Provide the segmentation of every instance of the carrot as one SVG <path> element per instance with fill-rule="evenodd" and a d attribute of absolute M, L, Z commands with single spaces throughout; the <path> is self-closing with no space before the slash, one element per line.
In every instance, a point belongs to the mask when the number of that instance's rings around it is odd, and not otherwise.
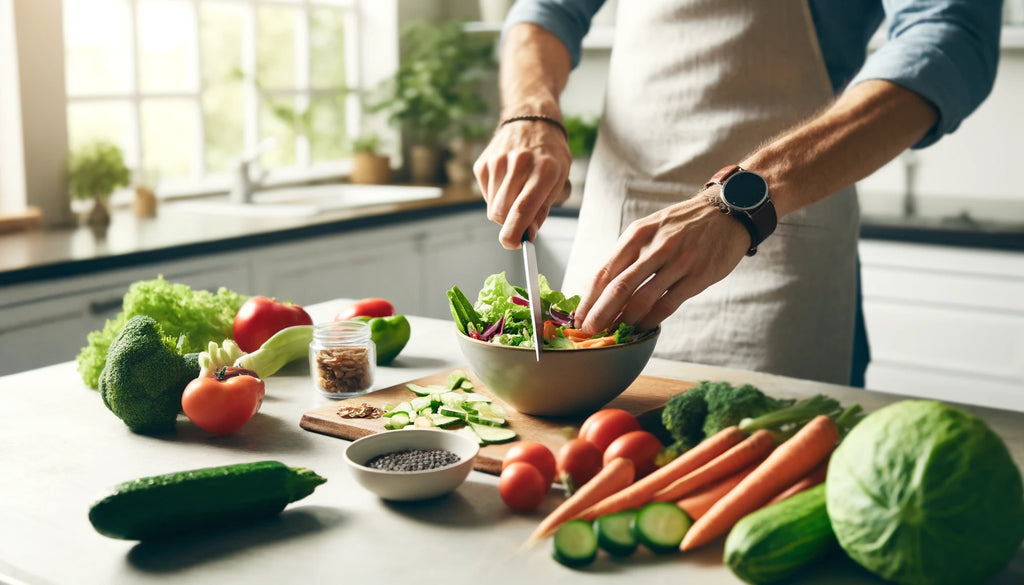
<path fill-rule="evenodd" d="M 826 459 L 802 478 L 769 501 L 768 506 L 777 503 L 805 490 L 824 482 L 827 474 L 828 462 L 830 458 Z"/>
<path fill-rule="evenodd" d="M 745 515 L 760 508 L 776 495 L 808 473 L 831 453 L 839 439 L 839 431 L 832 419 L 824 415 L 819 415 L 806 424 L 793 436 L 772 452 L 766 460 L 732 490 L 710 508 L 707 513 L 691 526 L 680 545 L 680 550 L 687 551 L 701 546 L 724 534 Z"/>
<path fill-rule="evenodd" d="M 652 501 L 668 502 L 676 501 L 698 489 L 705 487 L 719 480 L 730 476 L 754 463 L 758 463 L 765 459 L 775 446 L 772 434 L 768 431 L 762 429 L 755 432 L 750 436 L 724 453 L 697 469 L 678 479 L 653 495 Z"/>
<path fill-rule="evenodd" d="M 548 320 L 543 322 L 543 336 L 545 340 L 550 340 L 554 338 L 557 330 L 557 327 L 552 321 Z"/>
<path fill-rule="evenodd" d="M 563 328 L 562 333 L 566 338 L 575 341 L 581 341 L 589 339 L 593 336 L 592 335 L 586 334 L 581 329 Z"/>
<path fill-rule="evenodd" d="M 635 477 L 635 469 L 632 460 L 620 457 L 612 460 L 599 471 L 592 479 L 587 482 L 546 517 L 545 517 L 523 546 L 531 545 L 554 534 L 562 524 L 577 517 L 584 510 L 596 502 L 624 488 L 632 483 Z"/>
<path fill-rule="evenodd" d="M 746 434 L 734 426 L 722 430 L 655 471 L 622 490 L 609 496 L 587 509 L 580 517 L 586 520 L 592 520 L 600 516 L 633 508 L 638 508 L 649 502 L 653 495 L 677 479 L 706 464 L 746 438 Z"/>
<path fill-rule="evenodd" d="M 723 497 L 737 485 L 760 464 L 755 463 L 735 474 L 691 494 L 677 501 L 677 505 L 685 511 L 693 520 L 697 520 L 707 512 L 713 504 Z"/>
<path fill-rule="evenodd" d="M 615 344 L 614 338 L 609 336 L 604 337 L 589 339 L 581 341 L 574 341 L 574 348 L 588 348 L 609 346 Z"/>

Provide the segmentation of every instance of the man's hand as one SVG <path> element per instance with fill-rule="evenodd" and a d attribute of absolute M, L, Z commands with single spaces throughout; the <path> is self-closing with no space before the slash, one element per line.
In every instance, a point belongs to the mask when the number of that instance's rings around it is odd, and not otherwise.
<path fill-rule="evenodd" d="M 590 333 L 595 333 L 617 322 L 633 323 L 643 330 L 653 328 L 670 315 L 686 300 L 728 275 L 749 250 L 749 235 L 742 224 L 708 204 L 702 193 L 633 222 L 622 234 L 611 257 L 598 272 L 575 312 L 577 326 Z"/>
<path fill-rule="evenodd" d="M 515 121 L 500 128 L 473 168 L 487 205 L 487 218 L 502 225 L 499 235 L 499 243 L 508 250 L 520 247 L 523 233 L 529 230 L 533 236 L 546 218 L 552 205 L 562 196 L 571 163 L 571 156 L 566 139 L 556 127 L 545 122 L 533 121 Z"/>

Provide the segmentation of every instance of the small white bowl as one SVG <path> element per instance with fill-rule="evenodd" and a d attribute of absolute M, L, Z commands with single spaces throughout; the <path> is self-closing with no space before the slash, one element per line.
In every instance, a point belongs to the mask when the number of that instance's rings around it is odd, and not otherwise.
<path fill-rule="evenodd" d="M 479 450 L 479 443 L 451 431 L 436 429 L 408 428 L 399 430 L 388 431 L 360 438 L 346 448 L 344 458 L 357 481 L 364 487 L 385 500 L 410 501 L 434 498 L 453 491 L 464 481 L 473 467 L 474 460 Z M 407 449 L 443 449 L 452 452 L 459 457 L 459 461 L 450 465 L 431 470 L 403 472 L 382 470 L 369 467 L 365 464 L 376 456 Z"/>

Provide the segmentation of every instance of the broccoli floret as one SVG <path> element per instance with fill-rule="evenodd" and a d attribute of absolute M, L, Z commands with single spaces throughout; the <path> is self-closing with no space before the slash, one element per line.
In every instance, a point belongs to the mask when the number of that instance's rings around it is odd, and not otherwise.
<path fill-rule="evenodd" d="M 733 386 L 727 382 L 703 381 L 688 390 L 669 399 L 662 413 L 662 423 L 676 442 L 671 447 L 673 453 L 680 454 L 727 427 L 737 425 L 744 419 L 755 417 L 792 405 L 793 400 L 779 400 L 766 395 L 752 385 Z"/>
<path fill-rule="evenodd" d="M 709 437 L 728 427 L 737 425 L 744 419 L 757 417 L 792 405 L 794 400 L 779 400 L 765 394 L 749 383 L 735 388 L 727 383 L 718 383 L 709 388 L 705 396 L 708 406 L 708 414 L 703 426 L 704 437 Z"/>
<path fill-rule="evenodd" d="M 136 316 L 131 318 L 110 345 L 106 362 L 99 379 L 99 390 L 104 404 L 134 432 L 148 434 L 173 430 L 180 410 L 182 393 L 187 383 L 198 375 L 198 368 L 194 359 L 188 360 L 178 353 L 174 340 L 166 337 L 157 322 L 148 316 Z"/>

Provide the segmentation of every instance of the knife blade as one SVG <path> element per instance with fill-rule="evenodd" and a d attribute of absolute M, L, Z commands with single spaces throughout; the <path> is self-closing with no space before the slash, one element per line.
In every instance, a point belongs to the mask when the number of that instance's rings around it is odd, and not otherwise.
<path fill-rule="evenodd" d="M 533 337 L 536 360 L 540 361 L 543 342 L 542 331 L 543 324 L 539 286 L 539 275 L 534 244 L 529 239 L 528 229 L 523 235 L 521 245 L 523 252 L 524 263 L 527 282 L 527 291 L 533 329 Z"/>

